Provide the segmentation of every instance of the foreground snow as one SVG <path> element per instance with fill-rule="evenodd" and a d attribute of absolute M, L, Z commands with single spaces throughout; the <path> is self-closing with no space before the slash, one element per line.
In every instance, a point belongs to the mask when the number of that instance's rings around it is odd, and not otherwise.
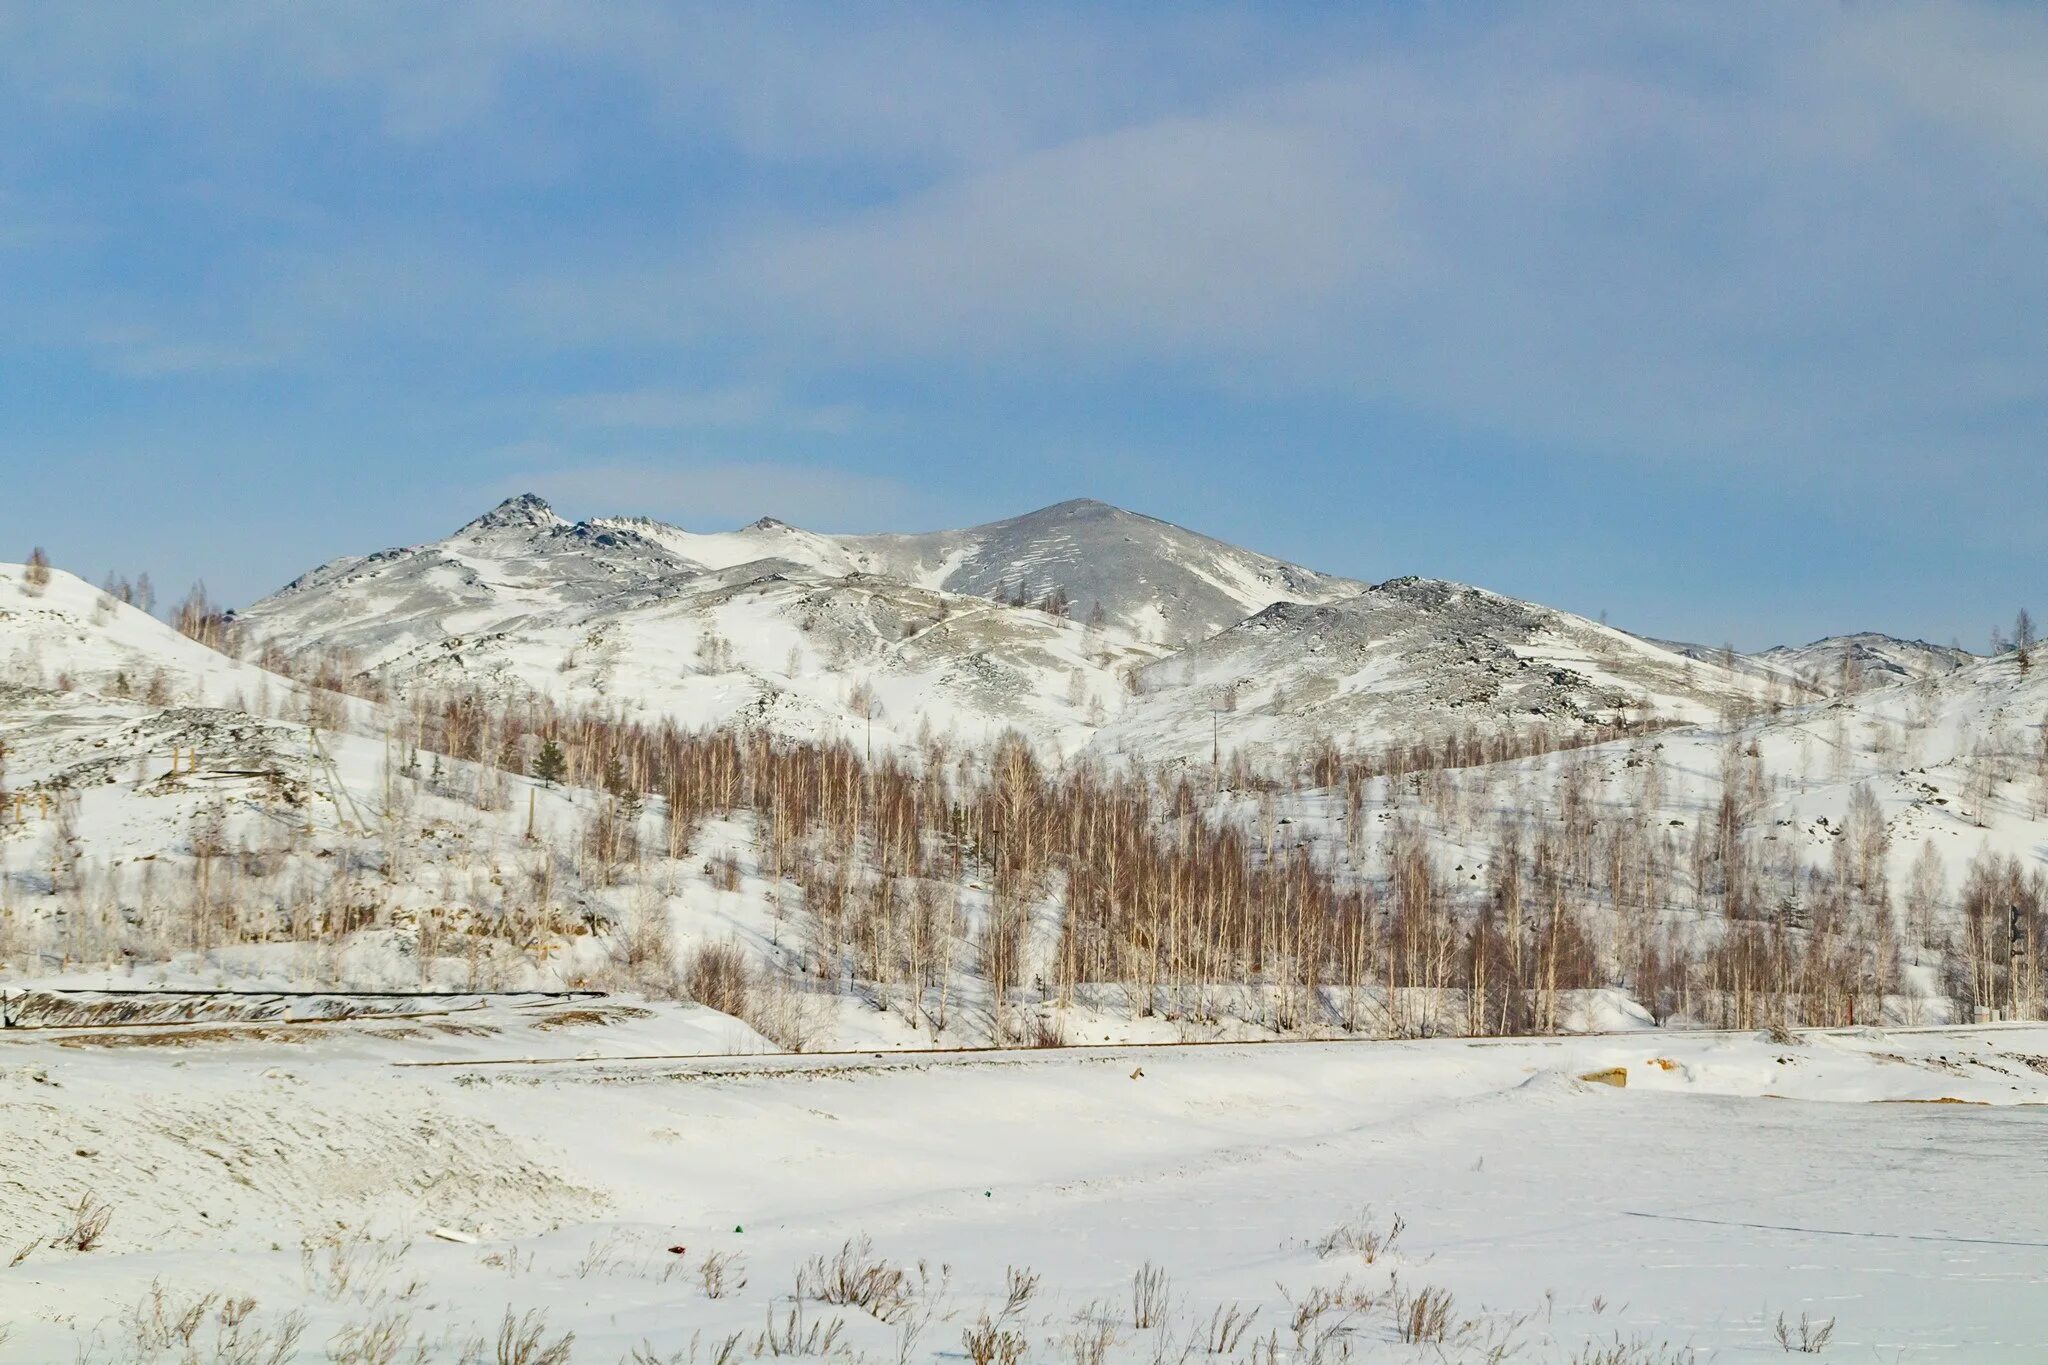
<path fill-rule="evenodd" d="M 66 1035 L 0 1032 L 0 1220 L 26 1255 L 0 1274 L 0 1361 L 183 1359 L 150 1334 L 208 1292 L 257 1302 L 233 1330 L 211 1304 L 193 1334 L 201 1360 L 223 1334 L 273 1332 L 292 1309 L 307 1315 L 294 1359 L 345 1358 L 372 1327 L 452 1361 L 515 1311 L 545 1318 L 544 1341 L 575 1332 L 569 1360 L 714 1359 L 826 1350 L 876 1360 L 958 1359 L 979 1324 L 1021 1337 L 1032 1359 L 1156 1360 L 1200 1356 L 1301 1360 L 1569 1360 L 1589 1345 L 1641 1344 L 1615 1360 L 1779 1358 L 1776 1324 L 1835 1322 L 1823 1359 L 1925 1361 L 2037 1360 L 2048 1337 L 2048 1301 L 2026 1291 L 2048 1271 L 2041 1190 L 2048 1187 L 2048 1026 L 1802 1035 L 1797 1041 L 1701 1034 L 1501 1042 L 1335 1043 L 994 1053 L 580 1061 L 582 1053 L 722 1053 L 746 1031 L 707 1010 L 611 1000 L 466 1006 L 452 1015 L 241 1031 L 135 1027 Z M 800 1270 L 861 1237 L 908 1278 L 864 1311 Z M 46 1245 L 87 1192 L 113 1209 L 103 1239 L 88 1252 Z M 1425 1289 L 1448 1294 L 1442 1341 L 1405 1344 L 1400 1335 Z M 1167 1277 L 1159 1325 L 1135 1327 L 1134 1278 L 1149 1261 Z M 1005 1316 L 1011 1266 L 1041 1281 Z M 722 1294 L 707 1293 L 707 1258 L 724 1256 Z M 1231 1339 L 1228 1308 L 1258 1316 Z M 1580 1079 L 1619 1067 L 1624 1088 Z"/>

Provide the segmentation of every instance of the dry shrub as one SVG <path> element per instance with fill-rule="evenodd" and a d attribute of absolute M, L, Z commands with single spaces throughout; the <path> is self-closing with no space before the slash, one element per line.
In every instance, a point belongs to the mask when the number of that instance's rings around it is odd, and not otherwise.
<path fill-rule="evenodd" d="M 1076 1314 L 1072 1328 L 1060 1341 L 1073 1365 L 1105 1365 L 1120 1339 L 1119 1325 L 1116 1317 L 1108 1305 L 1098 1301 L 1089 1305 Z"/>
<path fill-rule="evenodd" d="M 708 1008 L 738 1018 L 745 1018 L 749 1012 L 751 989 L 751 975 L 744 951 L 736 942 L 705 944 L 690 954 L 685 972 L 685 988 L 692 999 Z"/>
<path fill-rule="evenodd" d="M 742 876 L 739 861 L 728 851 L 710 859 L 705 866 L 705 874 L 717 889 L 728 892 L 736 892 L 741 888 Z"/>
<path fill-rule="evenodd" d="M 1212 1355 L 1234 1355 L 1259 1313 L 1259 1309 L 1253 1308 L 1248 1314 L 1238 1304 L 1217 1307 L 1202 1334 L 1205 1351 Z"/>
<path fill-rule="evenodd" d="M 409 1255 L 410 1247 L 402 1241 L 374 1239 L 362 1232 L 346 1237 L 337 1234 L 301 1244 L 301 1270 L 308 1290 L 330 1301 L 369 1304 L 408 1297 L 417 1280 L 393 1288 L 392 1278 Z"/>
<path fill-rule="evenodd" d="M 215 1365 L 281 1365 L 294 1357 L 307 1320 L 296 1310 L 265 1326 L 255 1320 L 256 1301 L 251 1297 L 204 1292 L 181 1298 L 167 1291 L 160 1281 L 152 1280 L 147 1295 L 127 1311 L 126 1320 L 135 1361 L 154 1361 L 169 1354 L 183 1365 L 208 1361 Z"/>
<path fill-rule="evenodd" d="M 813 997 L 790 969 L 761 972 L 748 1000 L 743 1020 L 758 1033 L 785 1051 L 801 1054 L 815 1044 L 824 1021 Z"/>
<path fill-rule="evenodd" d="M 221 1296 L 212 1292 L 202 1293 L 182 1302 L 175 1302 L 160 1280 L 153 1279 L 146 1297 L 129 1310 L 129 1329 L 138 1354 L 149 1357 L 180 1346 L 189 1354 L 198 1331 Z"/>
<path fill-rule="evenodd" d="M 404 1357 L 409 1345 L 415 1348 L 410 1358 L 422 1361 L 428 1359 L 428 1346 L 423 1337 L 415 1340 L 411 1325 L 411 1309 L 378 1313 L 364 1321 L 345 1324 L 329 1341 L 326 1354 L 330 1365 L 393 1365 Z"/>
<path fill-rule="evenodd" d="M 844 1322 L 836 1316 L 827 1323 L 807 1322 L 803 1310 L 803 1297 L 797 1296 L 781 1320 L 775 1318 L 772 1300 L 766 1311 L 767 1323 L 753 1343 L 753 1356 L 796 1357 L 819 1357 L 831 1355 L 840 1350 Z"/>
<path fill-rule="evenodd" d="M 911 1279 L 904 1269 L 875 1256 L 871 1239 L 865 1235 L 847 1240 L 833 1257 L 815 1256 L 797 1271 L 798 1297 L 809 1297 L 831 1305 L 859 1307 L 883 1323 L 893 1323 L 911 1305 Z"/>
<path fill-rule="evenodd" d="M 1009 1266 L 1006 1270 L 1006 1302 L 1001 1316 L 1012 1316 L 1020 1312 L 1035 1294 L 1042 1278 L 1027 1267 Z"/>
<path fill-rule="evenodd" d="M 1301 1300 L 1289 1302 L 1292 1312 L 1289 1324 L 1298 1350 L 1308 1353 L 1311 1358 L 1319 1357 L 1325 1344 L 1348 1333 L 1354 1320 L 1377 1306 L 1380 1299 L 1373 1292 L 1355 1284 L 1347 1276 L 1334 1286 L 1314 1286 L 1307 1291 Z"/>

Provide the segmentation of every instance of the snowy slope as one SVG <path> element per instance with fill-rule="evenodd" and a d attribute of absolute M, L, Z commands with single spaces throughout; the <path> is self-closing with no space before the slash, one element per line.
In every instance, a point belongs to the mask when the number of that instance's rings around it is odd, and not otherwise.
<path fill-rule="evenodd" d="M 1070 621 L 876 578 L 824 579 L 792 565 L 750 563 L 522 620 L 517 636 L 473 636 L 402 660 L 424 680 L 553 693 L 635 715 L 658 693 L 702 718 L 907 752 L 924 735 L 952 735 L 965 762 L 1010 724 L 1100 756 L 1207 758 L 1212 723 L 1224 748 L 1279 759 L 1321 734 L 1362 750 L 1466 726 L 1587 727 L 1627 714 L 1693 722 L 1652 736 L 1449 774 L 1429 785 L 1371 782 L 1355 823 L 1336 792 L 1213 793 L 1216 817 L 1308 849 L 1343 882 L 1372 883 L 1386 874 L 1379 829 L 1417 828 L 1464 898 L 1479 896 L 1505 823 L 1556 824 L 1566 769 L 1587 774 L 1587 803 L 1614 827 L 1703 839 L 1729 781 L 1754 787 L 1750 835 L 1775 905 L 1806 902 L 1805 877 L 1834 867 L 1858 790 L 1868 790 L 1884 826 L 1887 880 L 1900 896 L 1930 842 L 1939 863 L 1937 918 L 1951 915 L 1967 864 L 1987 850 L 2037 870 L 2048 841 L 2048 671 L 2004 655 L 1949 674 L 1730 722 L 1719 711 L 1751 704 L 1750 683 L 1585 621 L 1453 584 L 1399 579 L 1327 608 L 1277 607 L 1190 651 L 1151 664 L 1122 716 L 1099 696 L 1152 654 Z M 209 842 L 244 868 L 233 902 L 262 928 L 304 914 L 306 897 L 339 897 L 373 914 L 377 928 L 351 941 L 212 947 L 183 969 L 376 983 L 473 980 L 480 967 L 460 950 L 405 949 L 425 914 L 488 923 L 522 912 L 544 848 L 580 850 L 601 797 L 408 749 L 408 708 L 330 697 L 316 737 L 305 689 L 209 651 L 59 572 L 41 595 L 0 569 L 0 654 L 14 669 L 0 699 L 8 788 L 56 796 L 0 822 L 0 873 L 18 916 L 0 924 L 41 961 L 94 961 L 122 932 L 76 914 L 77 906 L 179 908 Z M 489 977 L 525 986 L 612 971 L 619 924 L 657 914 L 676 949 L 739 934 L 759 964 L 778 962 L 786 911 L 803 898 L 771 874 L 750 815 L 711 821 L 687 849 L 663 851 L 661 802 L 651 796 L 642 827 L 651 860 L 624 884 L 587 874 L 556 883 L 564 924 L 612 925 L 545 953 L 535 928 L 490 940 Z M 838 1040 L 916 1042 L 904 1021 L 835 993 L 819 1030 Z M 1721 909 L 1693 890 L 1682 845 L 1671 845 L 1659 918 L 1710 935 Z M 1087 1007 L 1069 1025 L 1124 1039 L 1175 1026 L 1128 1010 Z M 1941 1018 L 1950 1007 L 1930 965 L 1889 1008 L 1900 1018 Z M 939 888 L 971 918 L 987 896 L 972 875 Z M 168 930 L 147 940 L 143 962 L 189 943 Z M 955 989 L 975 989 L 965 926 Z M 1055 886 L 1040 909 L 1049 934 L 1064 911 Z M 161 669 L 167 681 L 160 702 L 136 694 Z M 731 887 L 710 866 L 727 858 L 740 870 Z M 1605 893 L 1594 888 L 1579 909 L 1597 918 Z M 1215 708 L 1235 685 L 1236 710 Z"/>
<path fill-rule="evenodd" d="M 502 629 L 525 615 L 561 606 L 590 604 L 621 591 L 757 563 L 793 566 L 824 577 L 879 576 L 936 592 L 1037 602 L 1056 589 L 1064 592 L 1075 620 L 1086 621 L 1099 605 L 1105 625 L 1139 640 L 1170 646 L 1205 637 L 1277 601 L 1326 601 L 1359 586 L 1097 502 L 1074 501 L 984 526 L 919 535 L 827 536 L 765 518 L 735 532 L 693 533 L 649 518 L 611 517 L 570 524 L 530 493 L 507 501 L 441 542 L 339 560 L 309 573 L 236 615 L 253 632 L 296 649 L 314 645 L 350 647 L 370 665 L 436 639 Z"/>
<path fill-rule="evenodd" d="M 1277 602 L 1327 602 L 1357 590 L 1360 585 L 1296 566 L 1103 503 L 1085 499 L 1066 502 L 1016 517 L 958 531 L 842 538 L 875 571 L 959 593 L 1037 601 L 1056 588 L 1064 593 L 1076 618 L 1086 620 L 1099 605 L 1108 622 L 1147 641 L 1173 646 L 1199 641 Z"/>
<path fill-rule="evenodd" d="M 893 744 L 926 732 L 980 738 L 1014 726 L 1051 752 L 1072 752 L 1122 704 L 1125 674 L 1161 656 L 1162 642 L 1201 638 L 1279 600 L 1327 600 L 1356 586 L 1098 503 L 1074 502 L 987 526 L 921 536 L 828 537 L 765 519 L 731 533 L 694 533 L 641 517 L 568 523 L 536 496 L 513 498 L 440 542 L 342 560 L 317 569 L 234 617 L 249 634 L 295 653 L 342 649 L 397 688 L 478 684 L 502 695 L 526 691 L 671 717 L 691 727 L 745 720 L 790 735 L 874 734 Z M 1035 604 L 1057 588 L 1069 599 L 1065 615 L 1010 603 L 1020 594 Z"/>
<path fill-rule="evenodd" d="M 1036 603 L 1058 589 L 1076 620 L 1087 621 L 1099 606 L 1104 624 L 1147 642 L 1171 647 L 1202 639 L 1278 601 L 1321 602 L 1346 594 L 1360 586 L 1100 502 L 1081 498 L 976 527 L 919 534 L 826 536 L 768 518 L 730 533 L 692 533 L 640 518 L 611 518 L 595 523 L 644 536 L 702 564 L 724 568 L 753 559 L 782 559 L 834 577 L 863 572 L 951 593 Z"/>
<path fill-rule="evenodd" d="M 614 594 L 597 604 L 530 615 L 501 630 L 469 634 L 386 656 L 388 672 L 431 687 L 480 687 L 494 695 L 547 694 L 569 703 L 624 707 L 635 714 L 672 717 L 692 726 L 743 724 L 806 739 L 846 737 L 884 749 L 911 746 L 922 733 L 978 742 L 1014 728 L 1062 753 L 1078 748 L 1125 695 L 1121 671 L 1152 661 L 1159 651 L 1038 612 L 868 576 L 831 579 L 784 561 L 769 560 Z"/>
<path fill-rule="evenodd" d="M 22 564 L 0 564 L 0 682 L 29 690 L 88 691 L 111 697 L 144 697 L 160 679 L 162 704 L 258 706 L 304 699 L 306 690 L 287 680 L 203 646 L 148 613 L 121 602 L 63 570 L 50 570 L 50 582 L 39 590 L 29 588 Z"/>
<path fill-rule="evenodd" d="M 728 569 L 751 562 L 778 561 L 806 568 L 832 578 L 856 573 L 870 567 L 864 559 L 836 538 L 800 529 L 768 516 L 732 532 L 691 532 L 648 517 L 605 517 L 592 521 L 591 526 L 617 530 L 650 540 L 686 559 L 713 570 Z"/>
<path fill-rule="evenodd" d="M 1802 646 L 1778 646 L 1759 652 L 1758 660 L 1784 667 L 1828 692 L 1875 686 L 1951 674 L 1974 663 L 1978 657 L 1957 647 L 1904 640 L 1878 633 L 1870 632 L 1825 638 Z"/>
<path fill-rule="evenodd" d="M 352 650 L 365 668 L 374 668 L 407 650 L 472 633 L 505 629 L 522 618 L 567 606 L 600 601 L 621 589 L 636 589 L 666 577 L 698 575 L 704 567 L 627 528 L 567 522 L 536 496 L 522 494 L 475 519 L 444 540 L 334 561 L 306 574 L 233 617 L 256 638 L 278 642 L 292 653 L 311 648 Z"/>
<path fill-rule="evenodd" d="M 1863 849 L 1874 852 L 1877 876 L 1869 885 L 1903 944 L 1901 995 L 1886 1005 L 1891 1018 L 1916 1024 L 1956 1018 L 1943 994 L 1941 941 L 1953 934 L 1959 902 L 1973 865 L 2004 859 L 2042 889 L 2048 857 L 2048 669 L 2021 669 L 2010 656 L 1979 661 L 1952 674 L 1753 717 L 1730 726 L 1695 726 L 1439 775 L 1435 783 L 1368 782 L 1355 821 L 1339 792 L 1312 788 L 1278 796 L 1229 791 L 1218 798 L 1221 813 L 1284 847 L 1303 847 L 1365 881 L 1382 874 L 1373 846 L 1400 828 L 1415 830 L 1468 906 L 1483 904 L 1506 829 L 1519 829 L 1524 849 L 1540 829 L 1558 830 L 1568 786 L 1606 829 L 1662 847 L 1662 886 L 1652 908 L 1655 921 L 1694 941 L 1709 941 L 1724 928 L 1716 899 L 1702 894 L 1686 864 L 1691 839 L 1711 840 L 1725 790 L 1742 793 L 1748 854 L 1763 875 L 1769 913 L 1799 923 Z M 1937 946 L 1922 947 L 1915 916 L 1929 916 Z M 1609 912 L 1606 887 L 1588 896 L 1595 913 Z M 1870 828 L 1857 823 L 1858 798 L 1869 800 Z"/>
<path fill-rule="evenodd" d="M 1321 738 L 1369 748 L 1459 729 L 1546 726 L 1566 730 L 1619 721 L 1709 722 L 1732 704 L 1751 705 L 1761 692 L 1757 677 L 1684 657 L 1637 637 L 1570 615 L 1466 586 L 1404 577 L 1326 605 L 1279 604 L 1145 671 L 1138 695 L 1093 742 L 1097 751 L 1206 759 L 1213 743 L 1273 757 Z"/>

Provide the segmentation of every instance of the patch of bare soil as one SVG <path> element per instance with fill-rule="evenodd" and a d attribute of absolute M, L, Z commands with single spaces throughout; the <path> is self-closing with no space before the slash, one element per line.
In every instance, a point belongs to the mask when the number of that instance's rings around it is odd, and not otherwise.
<path fill-rule="evenodd" d="M 532 1027 L 541 1030 L 550 1030 L 579 1027 L 606 1026 L 623 1021 L 653 1017 L 653 1011 L 642 1007 L 621 1005 L 608 1005 L 561 1010 L 534 1020 Z"/>

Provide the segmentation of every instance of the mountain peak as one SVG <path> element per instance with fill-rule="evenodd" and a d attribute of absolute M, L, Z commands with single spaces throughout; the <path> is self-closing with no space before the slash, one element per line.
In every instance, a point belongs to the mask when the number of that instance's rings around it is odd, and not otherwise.
<path fill-rule="evenodd" d="M 461 528 L 461 533 L 489 530 L 542 528 L 560 524 L 562 520 L 545 500 L 536 494 L 527 492 L 506 499 L 492 509 Z"/>
<path fill-rule="evenodd" d="M 1053 516 L 1090 516 L 1108 513 L 1118 513 L 1123 510 L 1099 500 L 1084 497 L 1066 500 L 1041 509 L 1036 513 L 1027 515 L 1048 517 Z"/>

